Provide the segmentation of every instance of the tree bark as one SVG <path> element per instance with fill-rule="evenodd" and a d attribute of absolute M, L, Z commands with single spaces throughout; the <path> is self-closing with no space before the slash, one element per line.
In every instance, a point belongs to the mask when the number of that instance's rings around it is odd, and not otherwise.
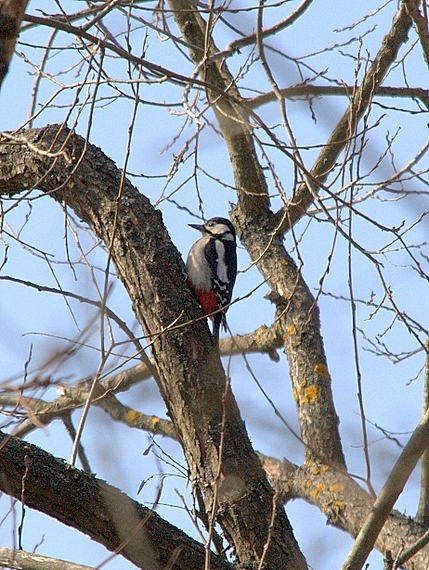
<path fill-rule="evenodd" d="M 284 500 L 302 499 L 316 506 L 327 517 L 327 523 L 345 531 L 352 537 L 356 538 L 367 518 L 371 513 L 375 499 L 358 485 L 348 474 L 319 463 L 307 463 L 299 467 L 286 460 L 280 461 L 276 459 L 261 456 L 264 467 L 271 482 L 279 491 Z M 385 523 L 377 539 L 376 546 L 378 550 L 384 554 L 390 550 L 395 558 L 398 553 L 406 551 L 418 543 L 427 532 L 427 525 L 422 525 L 419 521 L 401 513 L 396 510 L 392 510 Z M 411 570 L 426 570 L 429 566 L 429 546 L 425 545 L 403 566 Z"/>
<path fill-rule="evenodd" d="M 258 566 L 268 539 L 270 546 L 264 555 L 266 568 L 305 569 L 306 564 L 293 536 L 292 530 L 282 507 L 276 505 L 273 529 L 269 531 L 272 517 L 274 493 L 251 446 L 234 397 L 227 383 L 218 354 L 196 301 L 185 282 L 182 259 L 170 241 L 160 215 L 127 180 L 121 190 L 121 173 L 101 151 L 63 127 L 51 126 L 43 129 L 32 129 L 18 136 L 5 134 L 0 149 L 0 193 L 15 194 L 26 188 L 36 188 L 48 193 L 59 202 L 73 209 L 107 245 L 118 276 L 122 281 L 131 299 L 135 313 L 151 345 L 160 389 L 186 456 L 192 482 L 203 494 L 207 514 L 214 512 L 216 521 L 220 524 L 240 563 Z M 221 442 L 224 451 L 220 457 Z"/>
<path fill-rule="evenodd" d="M 21 23 L 26 7 L 28 0 L 0 0 L 0 88 L 8 71 L 10 62 L 13 54 L 15 44 L 18 36 Z"/>
<path fill-rule="evenodd" d="M 200 67 L 204 79 L 208 82 L 207 97 L 212 104 L 228 149 L 239 200 L 232 214 L 242 243 L 275 294 L 279 309 L 276 315 L 288 358 L 295 400 L 297 404 L 301 430 L 307 461 L 317 460 L 346 469 L 338 428 L 339 422 L 333 402 L 330 377 L 320 331 L 319 313 L 314 298 L 305 283 L 293 260 L 286 251 L 280 237 L 272 230 L 273 215 L 269 208 L 268 188 L 257 155 L 251 133 L 246 107 L 236 88 L 233 76 L 229 73 L 226 62 L 216 59 L 210 60 L 210 56 L 216 52 L 208 26 L 194 6 L 192 0 L 169 0 L 175 19 L 188 45 L 193 62 Z M 225 97 L 219 96 L 219 91 L 224 91 Z M 216 86 L 216 90 L 211 90 L 210 85 Z"/>
<path fill-rule="evenodd" d="M 21 550 L 11 549 L 0 546 L 0 567 L 15 570 L 94 570 L 94 568 L 89 566 L 72 563 L 59 559 L 35 554 Z"/>
<path fill-rule="evenodd" d="M 132 500 L 118 489 L 89 474 L 74 468 L 37 447 L 0 432 L 0 490 L 22 501 L 24 505 L 41 511 L 86 534 L 110 550 L 122 555 L 143 570 L 164 570 L 174 560 L 173 570 L 201 570 L 204 565 L 204 548 L 179 529 L 165 521 L 153 511 Z M 229 570 L 231 566 L 214 554 L 211 561 L 213 570 Z"/>

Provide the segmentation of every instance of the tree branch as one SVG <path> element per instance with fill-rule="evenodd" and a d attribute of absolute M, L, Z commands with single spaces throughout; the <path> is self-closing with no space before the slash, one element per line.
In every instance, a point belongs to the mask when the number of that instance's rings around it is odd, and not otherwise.
<path fill-rule="evenodd" d="M 275 34 L 284 29 L 292 25 L 309 7 L 314 0 L 302 0 L 301 4 L 290 14 L 285 18 L 276 24 L 262 30 L 262 37 L 265 38 Z M 218 58 L 224 58 L 229 56 L 234 52 L 239 50 L 248 45 L 256 44 L 256 33 L 253 33 L 233 41 L 227 45 L 224 51 L 216 53 L 213 57 Z"/>
<path fill-rule="evenodd" d="M 48 557 L 20 550 L 4 548 L 0 546 L 0 567 L 3 568 L 18 570 L 93 570 L 95 568 L 84 565 L 76 564 L 55 558 Z"/>
<path fill-rule="evenodd" d="M 218 52 L 211 36 L 211 30 L 206 28 L 206 23 L 196 9 L 193 0 L 168 0 L 176 22 L 188 46 L 192 60 L 206 83 L 206 91 L 208 99 L 216 114 L 227 147 L 234 172 L 239 174 L 240 183 L 237 187 L 237 191 L 241 199 L 245 201 L 248 211 L 255 215 L 269 205 L 267 186 L 259 164 L 255 159 L 256 155 L 252 134 L 248 121 L 248 114 L 235 85 L 234 79 L 229 72 L 224 61 L 212 57 Z"/>
<path fill-rule="evenodd" d="M 307 459 L 318 459 L 330 464 L 346 468 L 338 430 L 338 420 L 333 403 L 330 380 L 321 337 L 318 311 L 313 297 L 280 239 L 273 230 L 273 217 L 270 211 L 266 183 L 251 136 L 246 113 L 239 104 L 241 100 L 232 76 L 224 62 L 210 60 L 211 50 L 216 51 L 206 24 L 190 0 L 169 0 L 170 5 L 174 11 L 174 16 L 183 36 L 187 40 L 192 59 L 209 83 L 215 85 L 229 95 L 233 93 L 238 105 L 233 105 L 208 90 L 208 99 L 212 102 L 222 133 L 227 145 L 236 185 L 239 202 L 233 213 L 233 219 L 244 246 L 271 288 L 279 305 L 277 316 L 289 364 Z"/>
<path fill-rule="evenodd" d="M 22 501 L 24 505 L 45 513 L 89 536 L 110 550 L 122 555 L 143 570 L 160 570 L 167 567 L 174 558 L 174 570 L 201 570 L 204 564 L 204 548 L 180 530 L 165 521 L 153 511 L 132 500 L 119 490 L 96 478 L 67 464 L 35 446 L 0 432 L 0 490 Z M 219 570 L 231 569 L 230 565 L 213 554 L 211 568 Z"/>
<path fill-rule="evenodd" d="M 423 52 L 424 58 L 428 67 L 429 67 L 429 37 L 428 24 L 427 17 L 421 14 L 420 9 L 419 11 L 420 0 L 404 0 L 409 14 L 415 23 L 422 48 Z"/>
<path fill-rule="evenodd" d="M 373 547 L 397 499 L 420 458 L 428 446 L 429 432 L 429 410 L 428 410 L 408 441 L 390 473 L 386 482 L 379 494 L 359 533 L 356 540 L 343 565 L 341 570 L 360 570 L 363 566 Z"/>
<path fill-rule="evenodd" d="M 15 44 L 18 36 L 21 23 L 28 1 L 29 0 L 0 0 L 0 88 L 8 71 L 10 62 L 12 57 Z"/>
<path fill-rule="evenodd" d="M 151 415 L 144 414 L 123 404 L 116 398 L 116 394 L 126 391 L 136 384 L 152 377 L 154 370 L 154 362 L 147 360 L 128 369 L 98 381 L 91 404 L 99 407 L 109 414 L 111 418 L 133 428 L 149 431 L 154 434 L 159 434 L 177 439 L 177 435 L 174 427 L 170 421 Z M 72 411 L 85 405 L 89 395 L 93 378 L 87 378 L 78 381 L 74 387 L 62 387 L 62 395 L 49 402 L 41 399 L 9 394 L 0 395 L 0 408 L 11 407 L 16 411 L 22 410 L 26 417 L 11 433 L 16 437 L 24 438 L 35 429 L 48 425 L 56 419 L 65 421 Z M 283 345 L 279 326 L 275 323 L 270 327 L 262 326 L 252 333 L 220 339 L 220 356 L 229 356 L 253 353 L 266 353 L 272 361 L 279 362 L 279 356 L 275 350 Z M 36 286 L 39 290 L 48 291 L 51 289 L 43 286 Z M 79 300 L 90 301 L 76 295 Z M 71 292 L 62 292 L 73 297 Z M 98 306 L 100 302 L 90 302 Z M 10 280 L 21 282 L 12 278 L 6 278 Z"/>
<path fill-rule="evenodd" d="M 427 525 L 429 522 L 429 449 L 426 449 L 422 456 L 421 467 L 420 498 L 416 515 L 416 519 L 422 523 Z M 424 415 L 429 409 L 429 339 L 427 339 L 425 344 L 426 350 L 424 381 L 423 408 Z"/>
<path fill-rule="evenodd" d="M 187 458 L 192 482 L 203 494 L 207 513 L 214 512 L 241 563 L 258 560 L 263 552 L 272 515 L 273 491 L 250 444 L 234 398 L 230 390 L 225 394 L 225 377 L 217 349 L 213 344 L 205 319 L 201 320 L 201 310 L 186 283 L 183 274 L 183 263 L 177 251 L 172 245 L 159 215 L 144 197 L 125 179 L 120 201 L 117 193 L 121 187 L 121 173 L 102 152 L 65 128 L 52 126 L 42 129 L 31 129 L 19 135 L 3 135 L 3 142 L 0 146 L 0 192 L 13 195 L 27 188 L 37 187 L 74 210 L 108 246 L 117 273 L 132 300 L 134 311 L 150 342 L 160 390 Z M 305 569 L 306 565 L 297 545 L 283 509 L 279 506 L 272 540 L 265 560 L 269 568 Z M 223 456 L 219 457 L 221 436 L 223 440 Z"/>
<path fill-rule="evenodd" d="M 372 101 L 375 92 L 382 82 L 389 68 L 394 61 L 401 45 L 407 41 L 412 21 L 408 13 L 406 6 L 402 3 L 394 18 L 390 31 L 384 38 L 380 49 L 370 68 L 365 75 L 361 85 L 352 95 L 350 105 L 334 129 L 315 162 L 310 172 L 310 177 L 313 182 L 313 187 L 309 189 L 305 181 L 300 185 L 290 204 L 275 215 L 274 222 L 279 232 L 284 232 L 301 218 L 313 201 L 320 187 L 327 178 L 333 167 L 338 156 L 348 144 L 355 131 L 356 126 Z"/>
<path fill-rule="evenodd" d="M 348 85 L 341 86 L 331 85 L 323 86 L 315 85 L 308 83 L 279 89 L 279 93 L 285 98 L 308 98 L 326 96 L 352 96 L 355 87 Z M 374 90 L 373 97 L 385 97 L 414 99 L 419 99 L 426 107 L 429 111 L 429 90 L 418 87 L 389 87 L 380 86 Z M 271 91 L 246 100 L 246 104 L 249 108 L 254 109 L 266 104 L 277 100 L 276 94 Z"/>
<path fill-rule="evenodd" d="M 264 468 L 273 486 L 278 489 L 283 500 L 302 499 L 316 506 L 327 518 L 327 523 L 345 531 L 355 539 L 358 535 L 367 518 L 372 512 L 374 501 L 373 497 L 359 486 L 348 474 L 319 463 L 307 463 L 299 467 L 286 460 L 281 461 L 268 457 L 260 456 Z M 394 510 L 389 513 L 375 544 L 376 548 L 384 554 L 389 550 L 396 555 L 404 549 L 412 549 L 417 543 L 421 546 L 420 551 L 413 551 L 413 557 L 404 567 L 414 570 L 426 570 L 429 563 L 429 547 L 421 540 L 427 535 L 427 528 L 411 518 Z"/>

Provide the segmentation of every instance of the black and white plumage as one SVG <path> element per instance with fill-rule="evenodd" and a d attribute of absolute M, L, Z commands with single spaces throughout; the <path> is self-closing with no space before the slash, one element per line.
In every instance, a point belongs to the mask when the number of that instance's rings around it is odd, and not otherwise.
<path fill-rule="evenodd" d="M 211 316 L 213 323 L 213 336 L 217 344 L 221 323 L 226 331 L 226 319 L 225 314 L 231 299 L 237 273 L 236 232 L 231 222 L 224 218 L 216 217 L 209 220 L 202 225 L 194 224 L 188 224 L 192 227 L 200 231 L 203 235 L 192 247 L 188 255 L 186 266 L 187 276 L 189 284 L 197 296 L 201 306 L 206 314 Z M 218 310 L 226 307 L 223 311 Z"/>

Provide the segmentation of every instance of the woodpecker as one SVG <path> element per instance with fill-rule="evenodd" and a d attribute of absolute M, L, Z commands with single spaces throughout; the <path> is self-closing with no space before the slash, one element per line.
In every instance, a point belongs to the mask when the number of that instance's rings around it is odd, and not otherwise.
<path fill-rule="evenodd" d="M 207 221 L 203 225 L 189 224 L 189 226 L 200 231 L 203 235 L 192 247 L 189 252 L 186 264 L 187 279 L 190 286 L 195 293 L 204 312 L 211 317 L 213 324 L 213 336 L 215 344 L 218 344 L 220 324 L 226 329 L 226 319 L 225 314 L 232 297 L 232 293 L 237 273 L 236 234 L 234 227 L 229 220 L 219 217 L 214 217 Z"/>

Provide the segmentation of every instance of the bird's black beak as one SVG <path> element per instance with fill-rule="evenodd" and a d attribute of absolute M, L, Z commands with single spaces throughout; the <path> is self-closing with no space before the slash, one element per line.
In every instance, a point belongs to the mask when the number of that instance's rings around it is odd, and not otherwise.
<path fill-rule="evenodd" d="M 187 224 L 191 227 L 201 232 L 204 232 L 205 230 L 205 229 L 204 225 L 196 224 Z"/>

